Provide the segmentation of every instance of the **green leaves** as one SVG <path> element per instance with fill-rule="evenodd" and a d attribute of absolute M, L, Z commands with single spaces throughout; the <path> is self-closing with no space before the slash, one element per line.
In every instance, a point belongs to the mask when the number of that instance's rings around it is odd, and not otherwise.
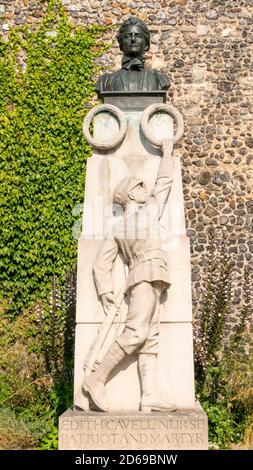
<path fill-rule="evenodd" d="M 215 238 L 215 233 L 212 229 L 210 233 L 209 256 L 206 272 L 206 287 L 202 304 L 202 309 L 195 318 L 194 326 L 195 352 L 195 366 L 196 386 L 198 397 L 208 416 L 209 428 L 209 442 L 212 448 L 226 449 L 243 440 L 251 428 L 253 407 L 252 392 L 253 362 L 252 333 L 249 322 L 252 303 L 252 291 L 249 276 L 249 269 L 245 268 L 243 273 L 240 307 L 237 311 L 236 319 L 230 316 L 233 311 L 232 296 L 232 283 L 235 273 L 228 250 L 228 241 L 224 231 L 221 237 Z M 232 319 L 235 319 L 235 324 L 232 330 Z"/>
<path fill-rule="evenodd" d="M 86 103 L 94 96 L 94 82 L 92 78 L 97 69 L 94 58 L 103 52 L 103 47 L 99 47 L 98 40 L 103 29 L 96 27 L 85 29 L 70 24 L 60 1 L 50 0 L 47 13 L 36 31 L 27 27 L 10 31 L 9 42 L 0 41 L 0 163 L 1 190 L 0 203 L 1 228 L 0 245 L 0 288 L 4 296 L 12 299 L 12 310 L 17 312 L 24 307 L 29 307 L 36 299 L 48 296 L 53 276 L 61 279 L 76 263 L 76 242 L 72 234 L 72 227 L 75 221 L 72 211 L 75 205 L 83 201 L 83 190 L 85 175 L 85 162 L 91 151 L 83 138 L 81 128 L 83 119 L 87 111 Z"/>

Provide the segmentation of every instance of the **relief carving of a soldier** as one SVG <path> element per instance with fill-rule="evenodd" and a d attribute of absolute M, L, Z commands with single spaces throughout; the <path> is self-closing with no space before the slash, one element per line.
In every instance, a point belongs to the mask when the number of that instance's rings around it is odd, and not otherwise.
<path fill-rule="evenodd" d="M 159 330 L 159 306 L 162 294 L 169 288 L 170 284 L 167 266 L 167 252 L 162 238 L 157 231 L 153 237 L 152 225 L 160 222 L 172 186 L 174 161 L 171 156 L 173 143 L 171 139 L 163 142 L 163 153 L 154 188 L 149 196 L 143 181 L 134 177 L 126 177 L 117 186 L 114 191 L 114 203 L 120 204 L 124 211 L 121 220 L 114 225 L 112 233 L 103 243 L 97 255 L 93 268 L 94 278 L 98 294 L 107 315 L 115 302 L 112 280 L 113 265 L 117 255 L 120 253 L 129 269 L 125 292 L 129 297 L 129 306 L 124 330 L 110 347 L 97 370 L 90 375 L 85 376 L 83 384 L 83 391 L 89 394 L 90 398 L 99 410 L 108 411 L 109 407 L 104 398 L 104 387 L 111 372 L 125 357 L 137 351 L 142 393 L 140 405 L 141 411 L 175 410 L 175 406 L 165 402 L 159 397 L 156 382 Z"/>
<path fill-rule="evenodd" d="M 131 17 L 121 24 L 117 38 L 120 48 L 123 53 L 122 64 L 122 68 L 116 72 L 103 74 L 97 82 L 96 90 L 99 96 L 102 91 L 140 91 L 167 90 L 170 85 L 170 81 L 164 73 L 156 69 L 144 69 L 145 59 L 145 53 L 150 49 L 150 33 L 145 23 L 136 17 Z"/>

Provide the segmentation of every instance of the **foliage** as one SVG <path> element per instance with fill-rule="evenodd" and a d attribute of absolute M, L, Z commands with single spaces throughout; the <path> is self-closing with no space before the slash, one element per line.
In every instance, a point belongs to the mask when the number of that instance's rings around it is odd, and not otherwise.
<path fill-rule="evenodd" d="M 0 445 L 7 449 L 33 447 L 38 446 L 43 449 L 57 449 L 57 426 L 58 416 L 72 404 L 73 400 L 72 392 L 73 388 L 72 370 L 73 366 L 73 341 L 76 279 L 74 273 L 69 273 L 66 277 L 65 283 L 60 290 L 56 279 L 52 282 L 51 299 L 51 304 L 48 308 L 47 302 L 38 304 L 34 310 L 25 312 L 16 318 L 15 322 L 6 318 L 2 319 L 1 330 L 5 330 L 0 339 L 0 423 L 4 423 L 0 427 Z M 11 430 L 13 438 L 8 442 L 7 429 Z"/>
<path fill-rule="evenodd" d="M 215 233 L 212 229 L 210 232 L 209 255 L 207 271 L 206 288 L 204 295 L 203 308 L 199 317 L 195 321 L 195 367 L 198 380 L 198 390 L 201 390 L 204 386 L 208 368 L 213 366 L 216 362 L 218 353 L 221 346 L 226 322 L 228 315 L 231 302 L 231 291 L 232 269 L 230 260 L 226 250 L 226 235 L 224 231 L 221 238 L 215 238 Z"/>
<path fill-rule="evenodd" d="M 33 448 L 35 443 L 35 439 L 32 433 L 35 430 L 30 430 L 28 425 L 23 421 L 17 419 L 14 412 L 7 408 L 2 408 L 0 411 L 0 450 L 23 450 Z"/>
<path fill-rule="evenodd" d="M 46 13 L 38 25 L 31 25 L 13 28 L 7 37 L 0 38 L 0 165 L 1 186 L 0 209 L 1 217 L 0 264 L 0 447 L 7 449 L 21 449 L 37 447 L 47 449 L 57 449 L 57 417 L 72 404 L 73 342 L 76 280 L 75 275 L 76 253 L 77 244 L 72 232 L 75 216 L 74 207 L 82 202 L 85 176 L 85 163 L 91 152 L 82 135 L 82 122 L 94 96 L 94 75 L 98 70 L 95 59 L 102 54 L 107 46 L 99 40 L 104 29 L 96 26 L 84 28 L 71 24 L 59 0 L 49 0 Z"/>
<path fill-rule="evenodd" d="M 227 448 L 228 443 L 232 443 L 237 441 L 238 437 L 235 424 L 233 420 L 233 416 L 229 410 L 224 406 L 220 406 L 220 404 L 214 404 L 208 401 L 202 402 L 203 408 L 208 416 L 208 425 L 209 443 L 210 447 L 221 449 Z"/>
<path fill-rule="evenodd" d="M 60 1 L 49 0 L 47 12 L 38 28 L 26 27 L 11 30 L 8 39 L 2 38 L 0 42 L 0 171 L 2 184 L 0 201 L 1 225 L 0 250 L 0 288 L 4 297 L 12 300 L 11 307 L 12 311 L 17 312 L 32 305 L 40 299 L 48 296 L 53 276 L 57 276 L 60 283 L 66 272 L 73 269 L 76 261 L 76 243 L 71 231 L 74 221 L 72 210 L 76 204 L 82 202 L 85 167 L 85 160 L 90 155 L 90 150 L 82 135 L 81 125 L 94 91 L 93 74 L 98 70 L 94 59 L 103 52 L 104 48 L 99 42 L 102 29 L 95 26 L 86 29 L 70 24 Z"/>
<path fill-rule="evenodd" d="M 0 339 L 0 447 L 4 449 L 19 449 L 34 448 L 41 438 L 49 432 L 52 420 L 52 401 L 51 394 L 53 387 L 53 382 L 45 368 L 41 346 L 41 332 L 38 328 L 35 314 L 28 310 L 14 322 L 6 318 L 1 321 L 1 331 L 5 330 Z"/>
<path fill-rule="evenodd" d="M 74 346 L 75 307 L 76 303 L 76 272 L 71 272 L 66 275 L 66 279 L 64 285 L 60 287 L 55 276 L 53 279 L 49 305 L 37 307 L 37 313 L 40 319 L 43 330 L 43 348 L 47 369 L 54 380 L 58 383 L 67 378 L 70 383 L 73 379 L 72 372 L 73 368 Z"/>
<path fill-rule="evenodd" d="M 195 358 L 196 387 L 199 398 L 208 416 L 209 422 L 209 439 L 214 447 L 227 448 L 243 440 L 244 436 L 249 435 L 253 420 L 253 352 L 252 327 L 250 323 L 252 312 L 252 287 L 248 267 L 245 268 L 240 313 L 236 319 L 235 327 L 231 330 L 231 318 L 233 271 L 233 267 L 228 252 L 228 245 L 226 235 L 224 231 L 221 237 L 216 238 L 213 230 L 210 231 L 209 258 L 206 276 L 206 288 L 203 300 L 203 308 L 195 319 L 194 326 Z"/>

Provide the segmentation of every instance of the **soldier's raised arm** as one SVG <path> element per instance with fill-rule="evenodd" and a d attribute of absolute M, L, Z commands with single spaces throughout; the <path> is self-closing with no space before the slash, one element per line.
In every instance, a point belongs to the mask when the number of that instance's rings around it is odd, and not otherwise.
<path fill-rule="evenodd" d="M 157 204 L 157 211 L 156 213 L 159 220 L 162 215 L 168 198 L 170 193 L 173 181 L 174 171 L 175 162 L 172 156 L 173 148 L 173 139 L 167 139 L 163 141 L 162 146 L 163 155 L 161 159 L 154 188 L 151 193 L 150 197 L 148 201 L 148 205 L 150 206 L 155 203 Z"/>

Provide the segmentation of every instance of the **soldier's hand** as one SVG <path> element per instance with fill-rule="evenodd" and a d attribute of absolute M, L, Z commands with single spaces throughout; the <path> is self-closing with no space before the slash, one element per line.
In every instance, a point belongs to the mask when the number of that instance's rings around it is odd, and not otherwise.
<path fill-rule="evenodd" d="M 112 292 L 108 293 L 106 293 L 101 296 L 101 300 L 106 316 L 110 311 L 110 310 L 115 304 L 114 300 L 114 296 Z"/>

